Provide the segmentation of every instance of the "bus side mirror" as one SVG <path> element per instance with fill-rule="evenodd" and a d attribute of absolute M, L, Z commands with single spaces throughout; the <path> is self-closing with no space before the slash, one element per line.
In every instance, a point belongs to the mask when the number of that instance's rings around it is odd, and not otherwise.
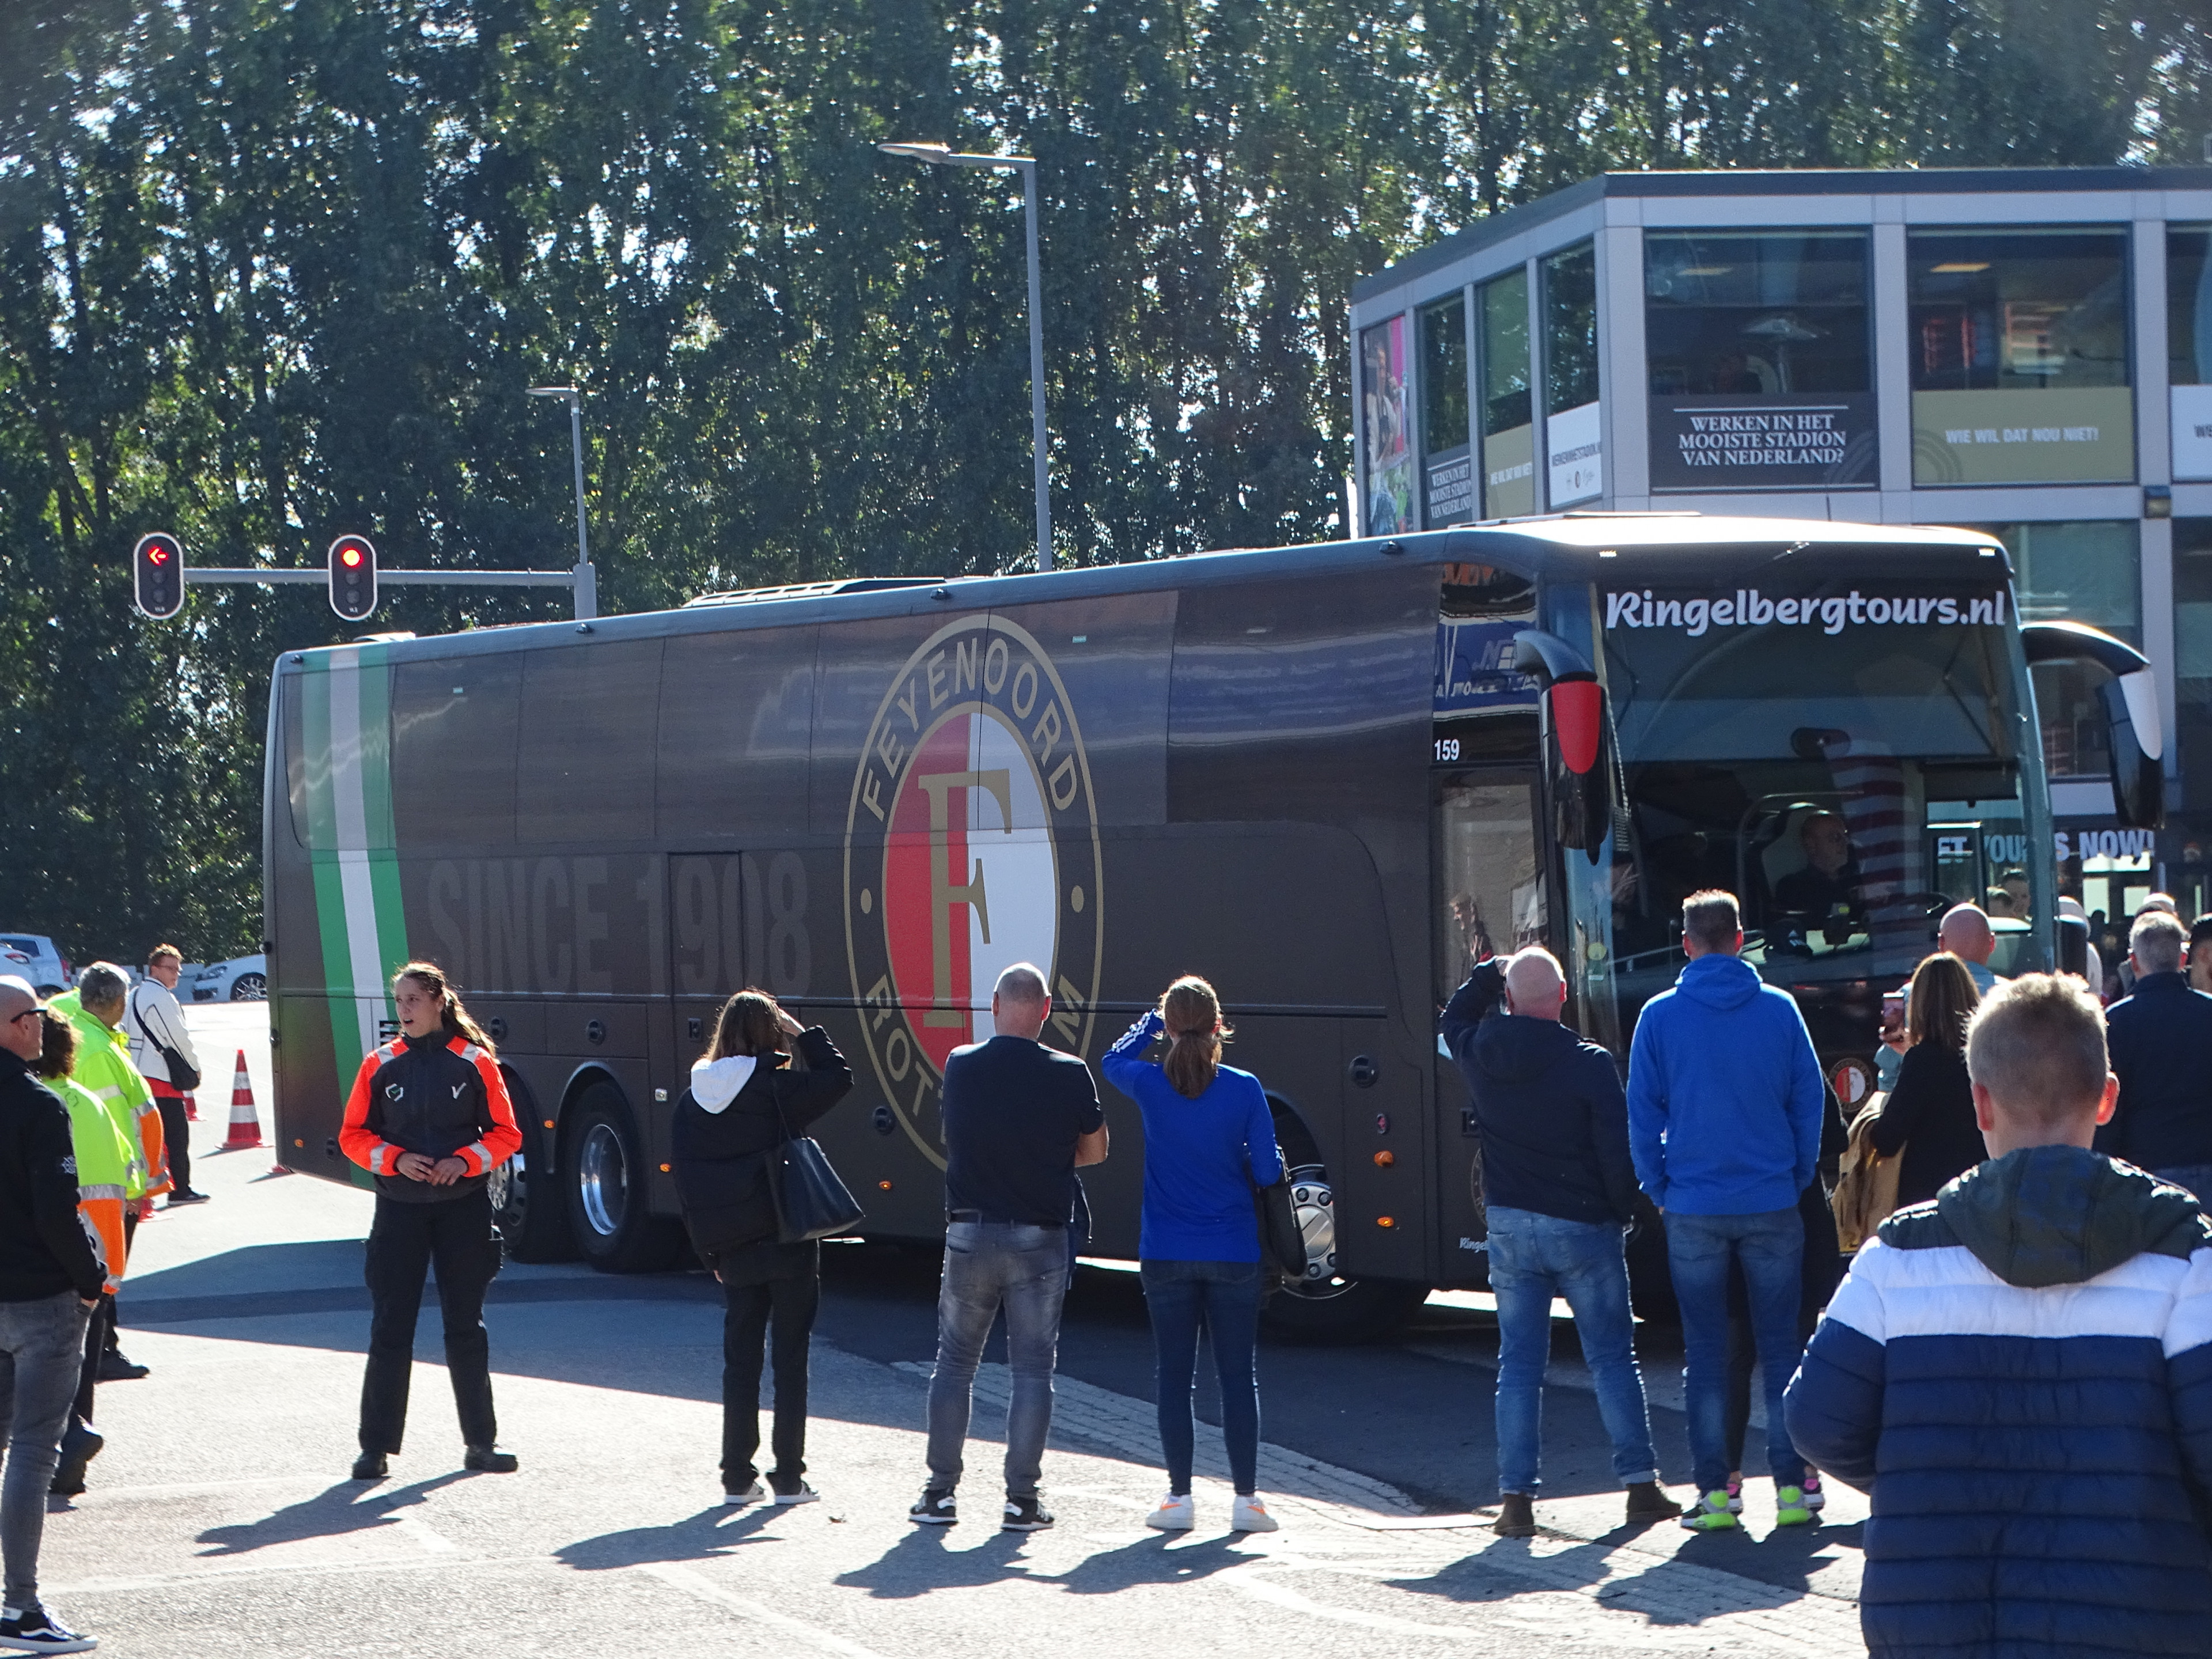
<path fill-rule="evenodd" d="M 1517 631 L 1512 665 L 1516 671 L 1534 675 L 1541 684 L 1540 710 L 1547 794 L 1554 817 L 1553 834 L 1559 847 L 1587 852 L 1593 864 L 1612 833 L 1615 763 L 1607 694 L 1589 665 L 1568 641 L 1540 629 Z"/>
<path fill-rule="evenodd" d="M 2156 687 L 2150 671 L 2142 670 L 2100 684 L 2096 690 L 2107 724 L 2116 815 L 2121 825 L 2152 829 L 2162 828 L 2164 813 L 2164 775 Z"/>
<path fill-rule="evenodd" d="M 2162 828 L 2164 818 L 2163 739 L 2156 684 L 2147 659 L 2130 645 L 2100 630 L 2075 622 L 2024 623 L 2020 631 L 2027 664 L 2063 661 L 2088 662 L 2102 667 L 2113 678 L 2098 686 L 2097 693 L 2107 726 L 2116 817 L 2127 828 Z"/>

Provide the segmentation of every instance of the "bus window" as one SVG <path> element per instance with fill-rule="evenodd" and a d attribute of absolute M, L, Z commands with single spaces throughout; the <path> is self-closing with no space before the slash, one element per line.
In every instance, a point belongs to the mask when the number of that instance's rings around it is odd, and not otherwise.
<path fill-rule="evenodd" d="M 399 842 L 408 848 L 448 844 L 496 848 L 512 844 L 515 832 L 514 755 L 515 750 L 523 657 L 505 652 L 439 659 L 401 661 L 393 671 L 392 699 L 393 806 Z"/>
<path fill-rule="evenodd" d="M 528 658 L 516 775 L 518 828 L 522 840 L 544 842 L 644 842 L 653 836 L 654 779 L 662 641 L 606 642 L 535 651 Z"/>
<path fill-rule="evenodd" d="M 1547 904 L 1534 828 L 1533 780 L 1480 774 L 1442 774 L 1436 782 L 1434 836 L 1436 928 L 1436 997 L 1441 1004 L 1481 959 L 1547 941 Z"/>

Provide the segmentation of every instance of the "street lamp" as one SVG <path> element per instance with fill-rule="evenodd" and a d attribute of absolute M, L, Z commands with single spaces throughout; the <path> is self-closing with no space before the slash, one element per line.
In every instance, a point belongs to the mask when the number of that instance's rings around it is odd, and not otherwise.
<path fill-rule="evenodd" d="M 571 414 L 578 542 L 577 562 L 572 573 L 575 580 L 575 615 L 580 621 L 596 617 L 596 576 L 589 558 L 586 537 L 585 477 L 580 393 L 574 386 L 534 386 L 527 389 L 530 396 L 564 398 Z"/>
<path fill-rule="evenodd" d="M 1036 161 L 1030 157 L 954 152 L 942 143 L 878 143 L 878 150 L 933 165 L 1017 170 L 1022 174 L 1026 223 L 1028 295 L 1037 555 L 1039 570 L 1054 568 L 1048 499 L 1048 476 L 1041 313 L 1041 286 Z"/>

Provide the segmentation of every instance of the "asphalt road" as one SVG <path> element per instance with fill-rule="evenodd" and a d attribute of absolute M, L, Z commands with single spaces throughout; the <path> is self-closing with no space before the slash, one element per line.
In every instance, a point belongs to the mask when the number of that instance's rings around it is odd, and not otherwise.
<path fill-rule="evenodd" d="M 1393 1653 L 1554 1655 L 1628 1651 L 1856 1651 L 1857 1495 L 1838 1489 L 1820 1530 L 1773 1532 L 1766 1483 L 1753 1483 L 1747 1530 L 1721 1536 L 1625 1528 L 1569 1324 L 1559 1322 L 1538 1540 L 1497 1540 L 1469 1510 L 1492 1500 L 1492 1321 L 1477 1297 L 1433 1304 L 1398 1343 L 1356 1350 L 1264 1348 L 1262 1484 L 1284 1528 L 1269 1537 L 1231 1536 L 1218 1441 L 1201 1431 L 1199 1530 L 1171 1542 L 1139 1524 L 1162 1486 L 1151 1413 L 1150 1341 L 1133 1274 L 1086 1267 L 1070 1296 L 1045 1493 L 1060 1526 L 1023 1538 L 974 1518 L 949 1531 L 911 1527 L 903 1514 L 918 1486 L 936 1266 L 924 1251 L 833 1247 L 814 1352 L 811 1476 L 826 1501 L 793 1510 L 724 1510 L 719 1498 L 720 1304 L 700 1273 L 617 1279 L 569 1264 L 508 1267 L 488 1313 L 504 1440 L 524 1461 L 519 1476 L 465 1475 L 433 1311 L 425 1312 L 408 1449 L 381 1486 L 348 1480 L 367 1308 L 360 1276 L 368 1197 L 302 1176 L 271 1176 L 269 1149 L 222 1153 L 229 1067 L 212 1053 L 196 1145 L 212 1202 L 143 1225 L 124 1301 L 125 1347 L 154 1374 L 100 1390 L 100 1424 L 110 1440 L 83 1498 L 50 1516 L 42 1577 L 50 1603 L 114 1652 L 156 1655 L 836 1654 L 859 1659 L 950 1655 L 1277 1655 L 1315 1644 L 1386 1642 Z M 1677 1368 L 1656 1338 L 1644 1345 L 1661 1461 L 1679 1489 L 1686 1472 Z M 265 1091 L 251 1011 L 196 1010 L 204 1054 L 243 1045 Z M 988 1365 L 978 1390 L 977 1439 L 994 1440 L 1005 1376 Z M 971 1451 L 970 1507 L 993 1495 L 994 1447 Z"/>

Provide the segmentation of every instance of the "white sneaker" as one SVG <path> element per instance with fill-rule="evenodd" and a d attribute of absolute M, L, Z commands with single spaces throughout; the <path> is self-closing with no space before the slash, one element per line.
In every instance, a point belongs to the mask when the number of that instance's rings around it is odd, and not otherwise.
<path fill-rule="evenodd" d="M 1267 1511 L 1259 1497 L 1239 1495 L 1236 1499 L 1232 1514 L 1232 1531 L 1249 1533 L 1271 1532 L 1279 1529 L 1279 1523 Z"/>
<path fill-rule="evenodd" d="M 1164 1531 L 1183 1531 L 1192 1529 L 1194 1524 L 1194 1504 L 1191 1494 L 1169 1494 L 1163 1497 L 1158 1505 L 1146 1517 L 1146 1525 Z"/>
<path fill-rule="evenodd" d="M 725 1506 L 742 1506 L 762 1501 L 769 1495 L 761 1482 L 757 1480 L 743 1491 L 725 1491 L 722 1502 Z"/>

